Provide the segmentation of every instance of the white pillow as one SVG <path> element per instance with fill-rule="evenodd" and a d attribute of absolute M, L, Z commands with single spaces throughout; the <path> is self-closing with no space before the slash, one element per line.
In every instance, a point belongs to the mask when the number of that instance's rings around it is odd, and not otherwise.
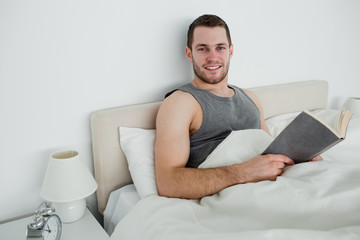
<path fill-rule="evenodd" d="M 127 159 L 131 176 L 137 191 L 140 197 L 142 198 L 153 195 L 158 195 L 156 184 L 155 176 L 154 161 L 154 151 L 155 137 L 156 133 L 155 130 L 148 130 L 137 128 L 133 128 L 119 127 L 120 137 L 120 144 L 123 151 Z"/>

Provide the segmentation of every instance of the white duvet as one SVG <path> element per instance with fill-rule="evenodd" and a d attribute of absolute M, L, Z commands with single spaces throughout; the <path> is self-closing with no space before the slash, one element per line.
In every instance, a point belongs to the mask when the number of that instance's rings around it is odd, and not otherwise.
<path fill-rule="evenodd" d="M 128 215 L 120 221 L 110 239 L 224 239 L 287 239 L 314 239 L 319 240 L 344 239 L 360 239 L 360 118 L 354 118 L 350 123 L 347 139 L 322 155 L 325 160 L 317 162 L 309 162 L 287 167 L 283 175 L 278 177 L 276 181 L 264 181 L 256 183 L 239 184 L 225 189 L 217 194 L 197 200 L 189 200 L 151 196 L 141 199 Z M 272 139 L 259 130 L 247 130 L 232 133 L 208 158 L 201 167 L 210 167 L 244 161 L 250 156 L 260 153 Z"/>

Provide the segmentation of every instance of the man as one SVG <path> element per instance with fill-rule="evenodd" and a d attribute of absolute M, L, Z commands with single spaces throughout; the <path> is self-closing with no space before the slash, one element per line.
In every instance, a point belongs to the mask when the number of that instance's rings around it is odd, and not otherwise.
<path fill-rule="evenodd" d="M 293 164 L 292 160 L 282 155 L 258 155 L 244 163 L 209 169 L 201 169 L 197 168 L 216 147 L 223 140 L 234 130 L 254 128 L 260 128 L 269 133 L 264 118 L 260 101 L 255 94 L 247 90 L 243 90 L 234 86 L 228 85 L 228 73 L 230 60 L 233 54 L 233 47 L 228 27 L 222 19 L 213 15 L 203 15 L 194 21 L 190 26 L 188 32 L 188 43 L 185 51 L 188 59 L 193 64 L 194 78 L 192 82 L 174 91 L 169 93 L 161 105 L 156 119 L 157 133 L 155 147 L 155 165 L 157 186 L 160 195 L 168 197 L 189 198 L 199 198 L 216 193 L 227 187 L 237 184 L 267 180 L 276 180 L 277 176 L 281 175 L 286 164 Z"/>

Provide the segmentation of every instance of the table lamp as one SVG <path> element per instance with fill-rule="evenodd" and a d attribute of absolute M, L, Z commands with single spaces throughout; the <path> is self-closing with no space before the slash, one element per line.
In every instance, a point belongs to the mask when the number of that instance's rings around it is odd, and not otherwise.
<path fill-rule="evenodd" d="M 85 198 L 95 192 L 97 188 L 97 184 L 86 165 L 82 162 L 78 152 L 76 151 L 69 150 L 67 151 L 60 151 L 51 154 L 48 164 L 41 191 L 41 197 L 47 201 L 52 202 L 53 207 L 55 207 L 56 212 L 64 223 L 73 222 L 79 220 L 84 215 L 86 207 L 86 202 Z"/>
<path fill-rule="evenodd" d="M 356 97 L 351 97 L 347 99 L 342 107 L 346 109 L 347 110 L 351 111 L 354 115 L 356 115 L 360 116 L 360 98 Z"/>

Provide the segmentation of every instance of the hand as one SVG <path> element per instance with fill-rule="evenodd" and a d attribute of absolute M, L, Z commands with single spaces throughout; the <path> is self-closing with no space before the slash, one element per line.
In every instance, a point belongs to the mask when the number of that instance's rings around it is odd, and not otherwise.
<path fill-rule="evenodd" d="M 317 156 L 312 159 L 308 161 L 320 161 L 324 159 L 320 156 Z"/>
<path fill-rule="evenodd" d="M 269 180 L 273 181 L 276 180 L 277 176 L 281 175 L 286 164 L 290 164 L 290 165 L 294 164 L 293 160 L 283 155 L 271 154 L 265 155 L 258 155 L 244 163 L 242 163 L 243 177 L 246 182 L 256 182 L 265 180 Z"/>

